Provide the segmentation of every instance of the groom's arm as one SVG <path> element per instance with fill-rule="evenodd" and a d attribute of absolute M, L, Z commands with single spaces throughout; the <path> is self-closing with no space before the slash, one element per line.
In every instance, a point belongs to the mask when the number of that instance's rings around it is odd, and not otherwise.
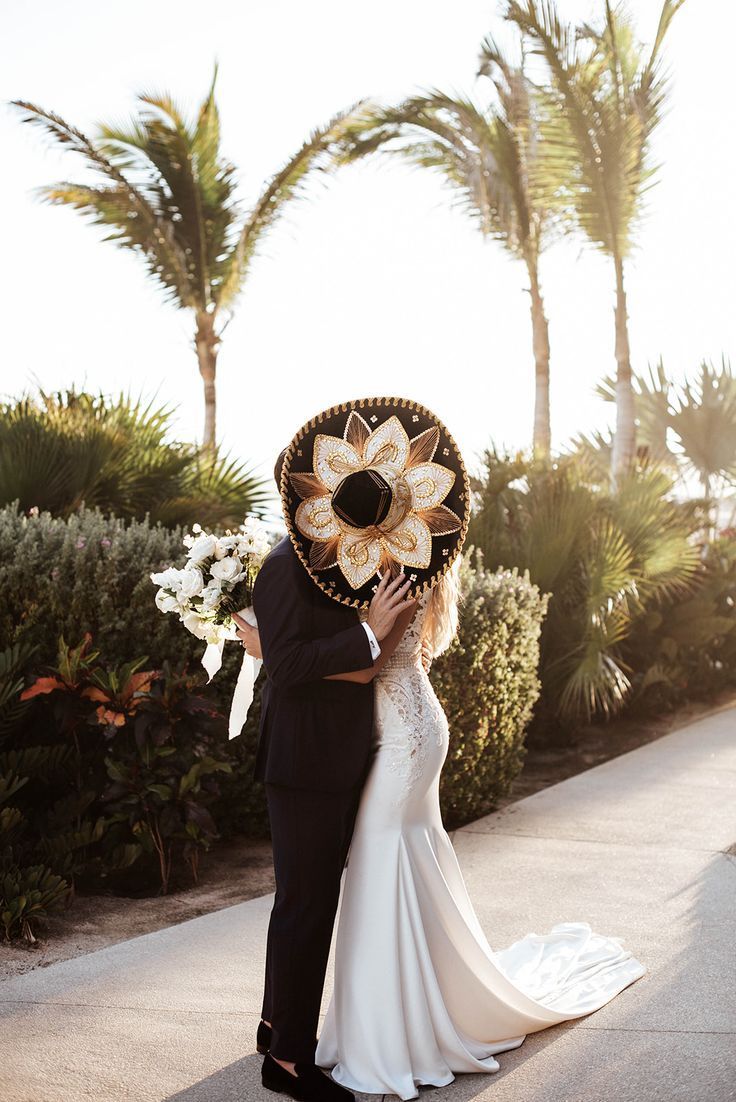
<path fill-rule="evenodd" d="M 300 598 L 299 583 L 293 572 L 304 568 L 290 556 L 276 555 L 265 559 L 254 588 L 253 599 L 265 667 L 274 687 L 286 687 L 324 678 L 330 675 L 367 669 L 373 665 L 372 651 L 367 633 L 360 622 L 334 635 L 318 639 L 310 638 L 310 609 L 306 601 Z"/>

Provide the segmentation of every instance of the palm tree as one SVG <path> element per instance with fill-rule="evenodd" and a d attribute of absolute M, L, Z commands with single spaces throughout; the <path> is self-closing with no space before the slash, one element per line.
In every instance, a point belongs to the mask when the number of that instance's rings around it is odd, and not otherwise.
<path fill-rule="evenodd" d="M 481 45 L 479 75 L 488 77 L 494 85 L 497 101 L 492 122 L 493 142 L 493 170 L 485 175 L 488 217 L 492 233 L 510 253 L 524 262 L 528 274 L 535 371 L 535 394 L 533 448 L 536 458 L 547 458 L 551 450 L 549 329 L 542 296 L 539 272 L 540 255 L 550 238 L 555 219 L 552 211 L 559 210 L 559 183 L 547 164 L 545 173 L 540 171 L 539 146 L 544 140 L 545 96 L 530 83 L 526 73 L 523 43 L 517 60 L 511 61 L 489 34 Z"/>
<path fill-rule="evenodd" d="M 537 175 L 537 158 L 542 120 L 538 98 L 524 71 L 523 59 L 510 61 L 490 38 L 483 43 L 480 72 L 492 79 L 495 104 L 483 108 L 470 100 L 434 90 L 407 99 L 395 107 L 366 109 L 348 130 L 343 160 L 351 161 L 379 150 L 402 157 L 417 166 L 438 171 L 460 196 L 460 204 L 485 235 L 495 238 L 516 259 L 523 261 L 529 276 L 536 386 L 533 444 L 535 454 L 542 458 L 550 452 L 549 371 L 550 345 L 539 274 L 539 255 L 549 239 L 552 219 L 548 198 L 550 193 L 549 174 L 544 182 Z"/>
<path fill-rule="evenodd" d="M 625 284 L 625 262 L 630 256 L 646 193 L 657 170 L 651 159 L 651 138 L 662 117 L 667 97 L 667 80 L 662 68 L 662 46 L 671 21 L 685 0 L 664 0 L 654 43 L 648 53 L 636 37 L 632 17 L 622 6 L 613 7 L 610 0 L 605 0 L 605 16 L 601 28 L 586 24 L 577 28 L 560 20 L 554 0 L 508 0 L 506 17 L 516 24 L 546 61 L 557 106 L 557 125 L 550 127 L 547 154 L 557 172 L 567 162 L 571 194 L 579 227 L 593 244 L 613 260 L 615 280 L 616 429 L 612 461 L 613 477 L 622 474 L 635 454 L 635 422 Z"/>
<path fill-rule="evenodd" d="M 169 93 L 141 93 L 138 114 L 127 126 L 102 125 L 93 140 L 55 114 L 26 101 L 13 101 L 23 113 L 23 121 L 39 126 L 63 146 L 80 155 L 102 179 L 98 184 L 61 183 L 40 189 L 41 196 L 51 203 L 72 206 L 109 231 L 104 239 L 139 253 L 169 302 L 193 313 L 195 325 L 194 343 L 205 397 L 204 446 L 214 448 L 216 440 L 216 366 L 224 325 L 219 314 L 231 315 L 259 244 L 291 200 L 301 194 L 308 174 L 332 169 L 330 150 L 350 118 L 350 112 L 337 114 L 325 126 L 315 129 L 296 153 L 269 179 L 253 207 L 243 216 L 236 194 L 235 168 L 222 154 L 220 143 L 220 118 L 215 98 L 216 68 L 212 84 L 194 122 L 189 120 Z"/>

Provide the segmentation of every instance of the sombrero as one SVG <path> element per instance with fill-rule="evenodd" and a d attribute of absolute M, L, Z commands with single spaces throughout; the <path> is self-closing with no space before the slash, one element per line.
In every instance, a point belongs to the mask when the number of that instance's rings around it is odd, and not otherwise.
<path fill-rule="evenodd" d="M 412 580 L 411 595 L 415 597 L 436 584 L 458 556 L 467 532 L 470 504 L 469 480 L 457 444 L 441 421 L 420 403 L 405 399 L 378 397 L 345 402 L 316 415 L 298 431 L 285 452 L 280 487 L 287 530 L 299 558 L 314 582 L 332 599 L 357 608 L 367 607 L 382 574 L 405 572 Z"/>

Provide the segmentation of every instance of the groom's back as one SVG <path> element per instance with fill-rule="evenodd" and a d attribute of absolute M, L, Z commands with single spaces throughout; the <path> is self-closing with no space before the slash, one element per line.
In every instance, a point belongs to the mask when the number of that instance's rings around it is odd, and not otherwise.
<path fill-rule="evenodd" d="M 269 658 L 276 649 L 269 636 L 272 629 L 296 643 L 330 638 L 359 624 L 357 612 L 327 597 L 308 576 L 287 536 L 268 555 L 257 578 L 253 600 L 262 641 L 267 679 L 263 692 L 259 742 L 255 768 L 255 778 L 273 784 L 324 791 L 344 791 L 359 782 L 368 765 L 372 739 L 373 705 L 373 684 L 326 680 L 323 676 L 310 677 L 308 668 L 285 676 L 277 668 L 269 670 Z M 354 662 L 352 668 L 371 663 Z M 362 646 L 363 635 L 356 633 Z"/>

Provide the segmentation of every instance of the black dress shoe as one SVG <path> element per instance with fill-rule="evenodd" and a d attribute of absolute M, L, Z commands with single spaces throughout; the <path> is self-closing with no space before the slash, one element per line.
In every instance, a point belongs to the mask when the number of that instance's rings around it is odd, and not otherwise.
<path fill-rule="evenodd" d="M 300 1102 L 354 1102 L 354 1094 L 334 1081 L 313 1064 L 296 1062 L 295 1066 L 296 1076 L 290 1073 L 273 1059 L 270 1054 L 266 1054 L 262 1067 L 262 1085 L 272 1091 L 289 1095 Z"/>
<path fill-rule="evenodd" d="M 264 1055 L 269 1051 L 271 1043 L 272 1033 L 271 1027 L 261 1020 L 258 1026 L 257 1033 L 257 1043 L 256 1047 L 259 1054 Z"/>

